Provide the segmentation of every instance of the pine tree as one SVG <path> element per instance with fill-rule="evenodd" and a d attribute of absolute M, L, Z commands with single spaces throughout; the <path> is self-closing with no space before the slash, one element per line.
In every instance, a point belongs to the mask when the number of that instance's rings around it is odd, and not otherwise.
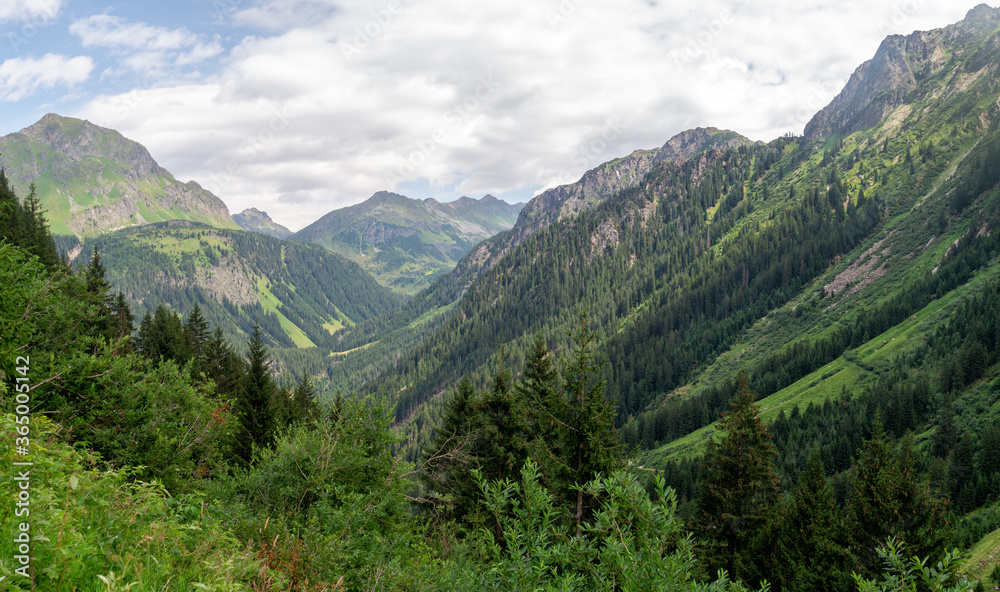
<path fill-rule="evenodd" d="M 273 422 L 272 403 L 276 389 L 269 363 L 269 354 L 261 339 L 261 327 L 255 322 L 249 344 L 242 387 L 238 394 L 236 410 L 241 420 L 245 437 L 241 439 L 238 455 L 246 462 L 250 462 L 252 455 L 252 446 L 265 448 L 270 446 L 273 438 Z"/>
<path fill-rule="evenodd" d="M 777 551 L 774 555 L 774 580 L 780 590 L 794 591 L 801 590 L 831 590 L 841 588 L 850 584 L 850 563 L 848 559 L 846 545 L 846 534 L 843 530 L 832 487 L 826 477 L 818 446 L 813 452 L 804 470 L 800 475 L 798 486 L 782 511 L 777 540 Z"/>
<path fill-rule="evenodd" d="M 855 462 L 852 480 L 852 489 L 848 502 L 848 524 L 852 535 L 851 550 L 858 563 L 859 573 L 872 578 L 881 568 L 875 550 L 891 536 L 904 543 L 910 553 L 922 557 L 929 556 L 932 564 L 943 557 L 945 544 L 950 537 L 945 512 L 945 502 L 932 498 L 928 485 L 917 482 L 917 458 L 910 437 L 905 437 L 897 447 L 887 440 L 881 421 L 876 419 L 873 437 L 864 442 L 859 459 Z"/>
<path fill-rule="evenodd" d="M 202 315 L 199 305 L 196 302 L 185 322 L 185 334 L 193 355 L 196 360 L 204 360 L 205 349 L 210 335 L 208 324 Z"/>
<path fill-rule="evenodd" d="M 218 396 L 226 398 L 236 398 L 243 384 L 244 368 L 243 361 L 224 338 L 221 328 L 216 328 L 213 336 L 208 339 L 205 349 L 206 362 L 204 368 L 205 377 L 215 382 L 215 391 Z"/>
<path fill-rule="evenodd" d="M 525 402 L 527 429 L 529 433 L 528 454 L 536 461 L 545 484 L 551 488 L 557 488 L 556 483 L 561 479 L 566 486 L 566 465 L 563 459 L 564 452 L 560 435 L 563 431 L 564 413 L 565 405 L 558 385 L 558 374 L 553 364 L 544 340 L 539 334 L 526 360 L 523 378 L 514 386 L 520 398 Z"/>
<path fill-rule="evenodd" d="M 464 376 L 448 401 L 438 427 L 430 444 L 424 448 L 419 478 L 429 490 L 427 500 L 440 515 L 465 523 L 479 498 L 479 492 L 470 474 L 471 469 L 479 467 L 477 460 L 471 453 L 473 439 L 477 437 L 475 411 L 478 406 L 477 396 L 469 376 Z"/>
<path fill-rule="evenodd" d="M 576 524 L 578 535 L 585 519 L 589 518 L 593 510 L 593 498 L 583 491 L 583 486 L 599 475 L 607 475 L 621 466 L 622 449 L 619 434 L 614 428 L 614 411 L 604 395 L 604 382 L 599 365 L 593 357 L 594 335 L 589 330 L 587 313 L 581 310 L 579 325 L 571 337 L 574 345 L 571 360 L 564 371 L 564 382 L 567 399 L 562 424 L 564 432 L 562 447 L 570 486 L 577 489 L 571 493 L 575 500 L 572 516 Z"/>
<path fill-rule="evenodd" d="M 319 410 L 316 400 L 316 393 L 315 388 L 308 373 L 304 371 L 293 392 L 293 403 L 297 421 L 312 421 L 317 417 Z"/>
<path fill-rule="evenodd" d="M 742 560 L 756 531 L 762 527 L 778 493 L 778 477 L 773 468 L 775 452 L 770 435 L 759 417 L 754 395 L 748 389 L 745 374 L 740 380 L 738 391 L 728 411 L 722 414 L 717 426 L 725 435 L 719 440 L 711 440 L 703 460 L 701 493 L 698 503 L 697 528 L 702 537 L 722 545 L 720 563 L 732 575 L 735 566 Z"/>

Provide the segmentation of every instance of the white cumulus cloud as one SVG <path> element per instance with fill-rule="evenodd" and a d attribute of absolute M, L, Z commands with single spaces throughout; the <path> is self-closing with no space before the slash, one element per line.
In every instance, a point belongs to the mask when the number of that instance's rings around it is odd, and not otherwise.
<path fill-rule="evenodd" d="M 12 21 L 26 21 L 32 24 L 41 24 L 53 20 L 59 14 L 62 4 L 61 0 L 0 0 L 0 23 Z"/>
<path fill-rule="evenodd" d="M 47 54 L 40 58 L 13 58 L 0 63 L 0 101 L 17 101 L 42 89 L 47 89 L 60 85 L 71 87 L 87 80 L 94 68 L 94 62 L 90 57 L 80 56 L 69 58 L 65 56 L 53 54 Z"/>
<path fill-rule="evenodd" d="M 170 65 L 190 65 L 218 55 L 224 50 L 218 40 L 209 40 L 184 28 L 171 29 L 140 22 L 131 22 L 120 17 L 108 14 L 99 14 L 73 22 L 69 28 L 70 32 L 80 38 L 82 46 L 87 48 L 94 47 L 106 48 L 123 56 L 123 64 L 131 69 L 140 71 Z"/>

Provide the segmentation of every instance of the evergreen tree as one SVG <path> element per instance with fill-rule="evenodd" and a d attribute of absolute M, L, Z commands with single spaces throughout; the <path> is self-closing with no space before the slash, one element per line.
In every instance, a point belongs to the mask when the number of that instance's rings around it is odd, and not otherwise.
<path fill-rule="evenodd" d="M 244 364 L 240 357 L 223 337 L 221 328 L 216 328 L 213 336 L 208 339 L 205 348 L 205 360 L 204 371 L 206 378 L 215 381 L 215 391 L 220 397 L 229 398 L 236 398 L 243 384 L 244 370 Z"/>
<path fill-rule="evenodd" d="M 439 514 L 463 524 L 472 512 L 478 496 L 478 490 L 470 474 L 470 470 L 479 466 L 476 458 L 471 455 L 472 440 L 477 437 L 475 411 L 478 405 L 477 396 L 469 376 L 464 376 L 446 404 L 439 426 L 430 444 L 425 447 L 419 477 L 429 490 L 427 501 L 431 503 Z"/>
<path fill-rule="evenodd" d="M 113 298 L 110 305 L 111 329 L 111 337 L 114 339 L 121 339 L 130 336 L 134 329 L 134 316 L 123 294 L 120 290 Z"/>
<path fill-rule="evenodd" d="M 274 399 L 276 388 L 269 363 L 269 354 L 261 339 L 261 327 L 255 323 L 249 342 L 242 387 L 238 394 L 236 411 L 241 420 L 244 434 L 238 452 L 243 461 L 250 462 L 252 455 L 252 446 L 266 448 L 271 445 L 274 427 L 272 405 Z"/>
<path fill-rule="evenodd" d="M 826 477 L 819 449 L 815 448 L 804 470 L 800 475 L 798 486 L 782 511 L 773 561 L 773 578 L 778 590 L 792 591 L 807 590 L 815 591 L 849 589 L 850 583 L 850 564 L 845 543 L 846 534 L 843 530 L 832 487 Z"/>
<path fill-rule="evenodd" d="M 314 421 L 318 415 L 319 411 L 316 399 L 316 393 L 315 388 L 307 372 L 303 372 L 302 376 L 298 382 L 293 392 L 293 403 L 297 421 Z"/>
<path fill-rule="evenodd" d="M 566 403 L 562 424 L 564 457 L 569 476 L 569 484 L 576 490 L 571 493 L 575 500 L 572 515 L 579 533 L 585 519 L 589 518 L 593 510 L 593 497 L 584 492 L 583 486 L 600 475 L 608 475 L 621 466 L 622 449 L 619 434 L 614 428 L 613 410 L 604 395 L 604 383 L 600 366 L 594 359 L 594 335 L 589 331 L 587 312 L 581 312 L 578 328 L 571 336 L 574 345 L 571 360 L 564 372 Z"/>
<path fill-rule="evenodd" d="M 564 413 L 565 405 L 559 388 L 557 371 L 553 364 L 544 340 L 538 335 L 526 360 L 523 377 L 514 388 L 525 403 L 527 427 L 531 439 L 528 443 L 529 455 L 536 461 L 545 484 L 551 488 L 566 487 L 566 465 L 563 459 L 564 452 L 561 434 L 565 432 L 564 425 Z M 561 479 L 561 485 L 556 485 Z"/>
<path fill-rule="evenodd" d="M 928 485 L 919 483 L 917 477 L 917 458 L 910 437 L 905 437 L 897 447 L 887 440 L 881 421 L 877 420 L 872 438 L 864 442 L 860 455 L 854 466 L 852 478 L 852 490 L 848 502 L 848 524 L 852 535 L 851 550 L 858 563 L 858 572 L 867 577 L 872 577 L 879 569 L 876 550 L 888 537 L 896 537 L 912 553 L 919 556 L 930 556 L 932 564 L 944 556 L 945 544 L 949 539 L 948 523 L 945 514 L 945 502 L 932 498 Z"/>
<path fill-rule="evenodd" d="M 706 539 L 721 547 L 715 561 L 735 577 L 734 568 L 745 559 L 745 554 L 754 535 L 764 524 L 778 493 L 778 478 L 773 466 L 775 452 L 771 437 L 759 416 L 753 393 L 748 390 L 746 375 L 741 377 L 738 391 L 729 411 L 722 414 L 718 424 L 724 435 L 720 440 L 711 439 L 703 460 L 702 477 L 702 489 L 698 504 L 697 531 Z"/>

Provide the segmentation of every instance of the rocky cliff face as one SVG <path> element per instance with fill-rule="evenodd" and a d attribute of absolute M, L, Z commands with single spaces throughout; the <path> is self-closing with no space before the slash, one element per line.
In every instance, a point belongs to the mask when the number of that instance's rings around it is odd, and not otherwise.
<path fill-rule="evenodd" d="M 811 140 L 836 134 L 845 135 L 873 127 L 884 119 L 895 109 L 908 101 L 908 95 L 916 89 L 919 82 L 933 76 L 942 76 L 942 87 L 948 86 L 955 92 L 961 92 L 961 85 L 950 84 L 958 76 L 976 76 L 985 68 L 995 69 L 1000 55 L 1000 33 L 996 30 L 1000 24 L 1000 9 L 982 4 L 971 10 L 963 21 L 941 29 L 915 32 L 907 36 L 895 35 L 886 37 L 873 58 L 857 68 L 844 88 L 829 105 L 815 115 L 805 128 L 804 135 Z M 976 56 L 965 56 L 966 47 L 975 47 Z M 981 43 L 989 37 L 987 44 Z"/>
<path fill-rule="evenodd" d="M 521 212 L 514 231 L 521 239 L 536 229 L 591 208 L 622 190 L 638 185 L 646 174 L 657 164 L 664 161 L 687 158 L 709 149 L 721 149 L 752 143 L 748 139 L 734 132 L 708 128 L 696 128 L 676 135 L 659 148 L 648 150 L 637 150 L 625 157 L 610 161 L 588 171 L 575 183 L 549 189 L 532 199 Z"/>
<path fill-rule="evenodd" d="M 87 121 L 48 114 L 38 122 L 16 133 L 0 138 L 0 164 L 20 195 L 25 195 L 33 182 L 54 233 L 63 235 L 94 236 L 126 227 L 171 220 L 186 220 L 205 223 L 220 228 L 236 228 L 224 202 L 194 182 L 182 183 L 157 164 L 146 148 L 113 130 L 97 126 Z"/>
<path fill-rule="evenodd" d="M 293 234 L 290 230 L 283 226 L 274 222 L 267 213 L 254 208 L 249 208 L 238 214 L 234 214 L 232 218 L 242 229 L 283 239 L 287 238 Z"/>

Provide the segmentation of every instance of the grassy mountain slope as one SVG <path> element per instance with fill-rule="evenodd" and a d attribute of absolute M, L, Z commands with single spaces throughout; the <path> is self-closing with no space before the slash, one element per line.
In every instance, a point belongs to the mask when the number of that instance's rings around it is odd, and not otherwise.
<path fill-rule="evenodd" d="M 478 200 L 464 197 L 452 202 L 440 203 L 432 199 L 416 200 L 388 192 L 378 192 L 363 203 L 330 212 L 312 224 L 294 234 L 293 239 L 319 244 L 360 264 L 384 284 L 400 291 L 412 294 L 429 285 L 434 278 L 453 269 L 458 260 L 479 242 L 513 226 L 523 204 L 509 204 L 488 195 Z"/>
<path fill-rule="evenodd" d="M 38 122 L 18 132 L 0 138 L 0 163 L 19 195 L 27 195 L 29 184 L 34 183 L 54 234 L 82 237 L 94 236 L 121 228 L 171 220 L 184 220 L 203 223 L 220 228 L 237 228 L 223 202 L 194 182 L 181 183 L 155 162 L 144 147 L 115 131 L 97 126 L 86 121 L 49 114 Z"/>
<path fill-rule="evenodd" d="M 222 327 L 230 339 L 238 344 L 244 342 L 255 320 L 260 323 L 271 345 L 282 347 L 331 347 L 336 333 L 344 328 L 400 305 L 401 298 L 382 286 L 355 264 L 316 246 L 286 241 L 247 231 L 218 229 L 182 222 L 169 222 L 110 234 L 86 241 L 80 259 L 87 260 L 94 247 L 98 249 L 107 268 L 107 279 L 114 290 L 122 290 L 135 311 L 154 310 L 160 303 L 167 303 L 179 313 L 186 315 L 195 304 L 199 305 L 210 325 Z"/>

